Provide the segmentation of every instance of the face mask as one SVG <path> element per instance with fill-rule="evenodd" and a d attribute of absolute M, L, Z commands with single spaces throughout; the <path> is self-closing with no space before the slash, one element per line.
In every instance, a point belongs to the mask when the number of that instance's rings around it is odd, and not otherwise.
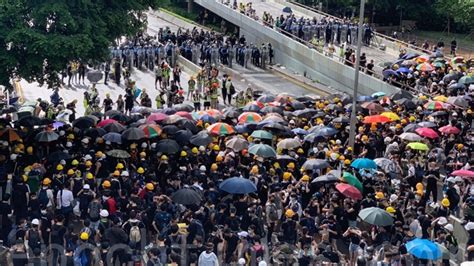
<path fill-rule="evenodd" d="M 41 210 L 41 214 L 44 215 L 48 214 L 47 213 L 47 211 L 45 210 Z"/>

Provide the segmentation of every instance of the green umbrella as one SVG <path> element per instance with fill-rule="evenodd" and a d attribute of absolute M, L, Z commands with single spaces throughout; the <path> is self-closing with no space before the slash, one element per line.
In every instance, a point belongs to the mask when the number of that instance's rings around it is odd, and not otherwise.
<path fill-rule="evenodd" d="M 361 192 L 363 192 L 363 187 L 362 183 L 358 180 L 358 178 L 351 174 L 347 172 L 344 172 L 343 174 L 343 178 L 345 182 L 349 184 L 354 186 L 355 187 Z"/>
<path fill-rule="evenodd" d="M 275 157 L 277 156 L 276 152 L 271 146 L 264 144 L 255 144 L 251 146 L 250 147 L 248 151 L 251 154 L 266 158 Z"/>
<path fill-rule="evenodd" d="M 359 217 L 364 221 L 370 224 L 380 226 L 387 226 L 392 225 L 394 220 L 392 216 L 386 211 L 380 208 L 376 207 L 371 207 L 363 209 L 359 212 Z"/>
<path fill-rule="evenodd" d="M 458 83 L 463 84 L 474 84 L 474 77 L 470 76 L 465 76 L 461 77 L 458 81 Z"/>
<path fill-rule="evenodd" d="M 256 130 L 250 135 L 254 138 L 263 139 L 267 139 L 271 140 L 273 137 L 273 135 L 269 132 L 262 130 Z"/>
<path fill-rule="evenodd" d="M 426 144 L 419 142 L 411 142 L 413 143 L 409 143 L 407 146 L 414 150 L 427 151 L 429 150 L 429 148 Z"/>

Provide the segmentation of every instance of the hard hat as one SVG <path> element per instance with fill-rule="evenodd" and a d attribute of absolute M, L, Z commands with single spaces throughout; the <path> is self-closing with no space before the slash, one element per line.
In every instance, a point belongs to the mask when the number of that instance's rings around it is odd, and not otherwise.
<path fill-rule="evenodd" d="M 89 172 L 86 174 L 86 179 L 90 179 L 89 180 L 94 178 L 93 174 Z"/>
<path fill-rule="evenodd" d="M 91 167 L 92 166 L 92 162 L 90 161 L 86 161 L 85 166 L 87 167 Z"/>
<path fill-rule="evenodd" d="M 352 147 L 348 147 L 347 150 L 348 151 L 353 151 L 353 148 Z"/>
<path fill-rule="evenodd" d="M 386 208 L 386 211 L 391 214 L 397 213 L 396 212 L 396 210 L 392 207 L 390 206 Z"/>
<path fill-rule="evenodd" d="M 22 175 L 23 182 L 27 182 L 28 180 L 28 175 Z"/>
<path fill-rule="evenodd" d="M 419 190 L 423 190 L 424 187 L 422 183 L 417 183 L 416 185 L 416 189 Z"/>
<path fill-rule="evenodd" d="M 32 225 L 39 225 L 40 224 L 39 220 L 35 218 L 35 219 L 32 220 Z"/>
<path fill-rule="evenodd" d="M 215 163 L 214 162 L 211 166 L 211 171 L 216 171 L 218 169 L 218 165 Z"/>
<path fill-rule="evenodd" d="M 295 168 L 295 164 L 293 162 L 289 162 L 291 163 L 288 163 L 287 168 L 290 169 L 294 169 Z"/>
<path fill-rule="evenodd" d="M 346 160 L 345 159 L 345 156 L 344 155 L 340 155 L 338 159 L 342 161 Z"/>
<path fill-rule="evenodd" d="M 116 165 L 116 169 L 123 169 L 124 167 L 125 166 L 121 163 L 119 163 Z"/>
<path fill-rule="evenodd" d="M 375 194 L 375 198 L 378 199 L 384 199 L 384 193 L 382 192 L 378 192 Z"/>
<path fill-rule="evenodd" d="M 147 157 L 146 156 L 146 152 L 142 152 L 144 151 L 140 152 L 140 154 L 139 154 L 141 158 Z"/>
<path fill-rule="evenodd" d="M 30 146 L 26 148 L 28 149 L 26 150 L 29 155 L 30 153 L 30 156 L 33 152 L 33 147 Z"/>
<path fill-rule="evenodd" d="M 223 157 L 220 155 L 219 154 L 216 158 L 216 162 L 222 162 L 223 161 Z"/>
<path fill-rule="evenodd" d="M 139 167 L 137 170 L 137 173 L 142 174 L 145 172 L 143 167 Z"/>
<path fill-rule="evenodd" d="M 462 150 L 464 146 L 463 144 L 457 144 L 457 148 L 458 150 Z"/>
<path fill-rule="evenodd" d="M 193 147 L 191 151 L 192 151 L 193 154 L 198 154 L 198 152 L 199 152 L 197 147 Z"/>
<path fill-rule="evenodd" d="M 101 216 L 99 217 L 107 218 L 109 216 L 109 212 L 107 210 L 103 209 L 102 209 L 99 214 Z"/>
<path fill-rule="evenodd" d="M 290 180 L 291 176 L 292 176 L 290 172 L 284 172 L 283 176 L 283 180 L 287 181 Z"/>
<path fill-rule="evenodd" d="M 287 209 L 285 212 L 285 216 L 288 218 L 290 218 L 294 216 L 295 214 L 295 212 L 291 209 Z"/>
<path fill-rule="evenodd" d="M 274 165 L 273 163 L 274 168 L 279 169 L 280 167 L 280 166 L 279 162 L 274 162 Z"/>
<path fill-rule="evenodd" d="M 136 143 L 132 143 L 131 145 L 130 143 L 130 149 L 136 149 L 137 145 Z"/>
<path fill-rule="evenodd" d="M 51 179 L 47 177 L 43 179 L 42 184 L 46 186 L 51 184 Z"/>
<path fill-rule="evenodd" d="M 105 180 L 102 185 L 104 189 L 105 188 L 110 188 L 111 186 L 111 182 L 109 180 Z"/>
<path fill-rule="evenodd" d="M 186 157 L 187 156 L 187 152 L 183 150 L 182 152 L 181 150 L 180 156 L 182 157 Z"/>
<path fill-rule="evenodd" d="M 103 154 L 101 151 L 97 151 L 95 154 L 95 156 L 100 158 L 101 156 L 102 158 Z"/>
<path fill-rule="evenodd" d="M 164 161 L 168 160 L 168 157 L 165 155 L 163 155 L 159 158 Z"/>
<path fill-rule="evenodd" d="M 450 205 L 450 202 L 448 198 L 443 198 L 441 202 L 442 206 L 447 207 L 451 206 Z"/>
<path fill-rule="evenodd" d="M 297 153 L 299 154 L 303 154 L 304 152 L 305 151 L 301 148 L 298 148 Z"/>
<path fill-rule="evenodd" d="M 62 171 L 64 167 L 62 166 L 64 165 L 58 164 L 56 168 L 57 171 Z"/>
<path fill-rule="evenodd" d="M 115 170 L 113 173 L 113 176 L 120 176 L 120 171 L 119 170 Z"/>
<path fill-rule="evenodd" d="M 345 165 L 350 165 L 351 163 L 352 162 L 348 159 L 345 159 L 344 162 Z"/>
<path fill-rule="evenodd" d="M 68 134 L 67 139 L 73 140 L 75 138 L 73 134 Z"/>
<path fill-rule="evenodd" d="M 72 176 L 70 175 L 74 175 L 74 173 L 75 173 L 73 169 L 69 169 L 67 172 L 67 175 Z"/>
<path fill-rule="evenodd" d="M 250 173 L 255 175 L 259 173 L 259 169 L 258 166 L 254 165 L 255 166 L 252 166 Z"/>
<path fill-rule="evenodd" d="M 416 120 L 417 119 L 413 116 L 410 116 L 409 119 L 410 122 L 415 122 Z"/>
<path fill-rule="evenodd" d="M 152 183 L 147 183 L 145 187 L 146 187 L 146 189 L 150 191 L 154 190 L 154 184 Z"/>
<path fill-rule="evenodd" d="M 87 241 L 89 238 L 89 234 L 86 232 L 82 232 L 80 235 L 80 239 L 84 241 Z"/>
<path fill-rule="evenodd" d="M 72 166 L 76 166 L 80 164 L 79 163 L 78 160 L 74 159 L 75 160 L 72 160 L 71 164 Z"/>
<path fill-rule="evenodd" d="M 301 179 L 301 181 L 308 182 L 310 179 L 311 178 L 307 175 L 303 175 Z"/>
<path fill-rule="evenodd" d="M 214 145 L 213 148 L 214 151 L 219 151 L 220 149 L 218 145 Z"/>

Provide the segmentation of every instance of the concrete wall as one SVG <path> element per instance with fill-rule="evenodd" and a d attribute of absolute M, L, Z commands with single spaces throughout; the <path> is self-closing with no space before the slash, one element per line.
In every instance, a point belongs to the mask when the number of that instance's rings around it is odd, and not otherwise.
<path fill-rule="evenodd" d="M 325 56 L 310 48 L 268 27 L 264 27 L 261 23 L 227 7 L 214 0 L 196 0 L 195 2 L 232 23 L 240 28 L 240 33 L 244 35 L 248 42 L 260 44 L 270 42 L 273 46 L 275 50 L 275 56 L 276 62 L 281 64 L 292 70 L 296 71 L 300 73 L 305 73 L 309 77 L 335 89 L 336 90 L 352 93 L 354 81 L 354 69 Z M 361 73 L 359 80 L 359 93 L 362 95 L 369 95 L 375 92 L 381 91 L 390 94 L 399 90 L 399 89 L 371 76 Z"/>

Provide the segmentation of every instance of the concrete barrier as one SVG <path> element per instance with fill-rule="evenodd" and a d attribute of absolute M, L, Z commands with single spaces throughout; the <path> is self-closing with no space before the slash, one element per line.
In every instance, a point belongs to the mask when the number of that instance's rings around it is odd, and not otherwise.
<path fill-rule="evenodd" d="M 183 67 L 188 70 L 189 70 L 190 73 L 188 74 L 197 74 L 201 69 L 201 67 L 197 65 L 180 55 L 179 55 L 177 59 L 177 63 L 182 67 Z"/>
<path fill-rule="evenodd" d="M 453 226 L 453 234 L 455 237 L 458 243 L 459 251 L 457 255 L 456 256 L 456 261 L 463 261 L 465 253 L 466 247 L 467 242 L 469 237 L 460 219 L 452 215 L 449 217 L 449 221 Z"/>
<path fill-rule="evenodd" d="M 261 44 L 270 42 L 274 48 L 276 62 L 280 63 L 288 68 L 296 71 L 320 83 L 325 84 L 335 89 L 349 93 L 353 93 L 354 75 L 354 68 L 347 66 L 316 51 L 271 28 L 263 26 L 260 22 L 254 20 L 214 0 L 196 0 L 195 2 L 240 28 L 240 34 L 245 36 L 248 42 Z M 372 93 L 381 91 L 390 94 L 399 91 L 399 89 L 374 77 L 361 73 L 359 80 L 359 93 L 362 95 L 371 95 Z"/>

